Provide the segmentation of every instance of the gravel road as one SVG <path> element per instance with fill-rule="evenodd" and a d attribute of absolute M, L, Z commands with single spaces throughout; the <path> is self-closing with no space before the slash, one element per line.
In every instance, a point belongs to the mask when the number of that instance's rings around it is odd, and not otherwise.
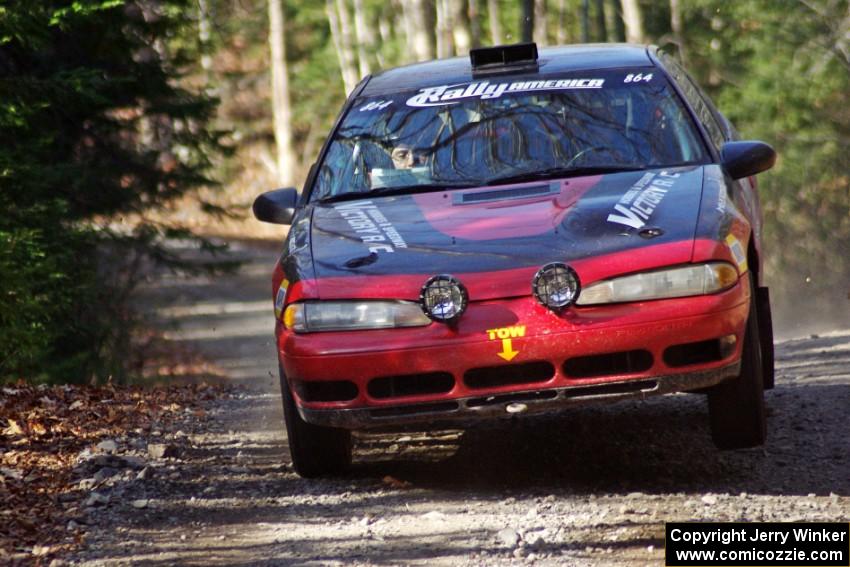
<path fill-rule="evenodd" d="M 526 419 L 463 432 L 358 437 L 353 473 L 346 479 L 305 481 L 294 474 L 289 465 L 277 383 L 269 291 L 269 272 L 277 252 L 274 247 L 236 246 L 236 252 L 248 260 L 237 277 L 163 278 L 145 291 L 163 321 L 175 317 L 181 324 L 168 335 L 204 352 L 236 382 L 246 385 L 244 393 L 213 403 L 204 419 L 188 415 L 180 430 L 163 431 L 157 442 L 171 445 L 176 457 L 150 458 L 147 478 L 117 477 L 108 503 L 93 510 L 85 548 L 71 560 L 90 565 L 138 564 L 147 565 L 398 565 L 581 565 L 662 565 L 665 521 L 849 521 L 850 510 L 850 330 L 778 343 L 777 388 L 767 393 L 769 442 L 762 448 L 720 453 L 711 444 L 704 396 L 681 395 L 596 408 L 578 408 L 558 418 Z"/>

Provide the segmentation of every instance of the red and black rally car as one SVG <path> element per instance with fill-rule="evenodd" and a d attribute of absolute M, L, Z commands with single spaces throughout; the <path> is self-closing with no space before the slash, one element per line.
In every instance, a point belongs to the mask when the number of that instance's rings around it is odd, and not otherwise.
<path fill-rule="evenodd" d="M 276 331 L 286 423 L 294 468 L 306 477 L 343 471 L 351 462 L 351 430 L 414 425 L 426 428 L 450 422 L 561 410 L 569 406 L 684 391 L 707 392 L 712 436 L 721 449 L 759 445 L 765 440 L 764 388 L 773 387 L 773 350 L 768 292 L 762 281 L 761 214 L 753 176 L 772 167 L 776 154 L 766 143 L 739 140 L 736 131 L 674 60 L 654 48 L 624 45 L 572 46 L 538 50 L 533 43 L 473 50 L 471 56 L 411 65 L 364 78 L 348 99 L 299 196 L 294 188 L 261 194 L 253 206 L 258 220 L 292 225 L 273 276 Z"/>

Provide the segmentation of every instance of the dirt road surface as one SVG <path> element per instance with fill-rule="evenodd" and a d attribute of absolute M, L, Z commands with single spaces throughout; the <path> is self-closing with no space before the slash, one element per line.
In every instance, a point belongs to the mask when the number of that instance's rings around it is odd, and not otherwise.
<path fill-rule="evenodd" d="M 468 431 L 359 437 L 353 471 L 347 479 L 302 480 L 291 471 L 283 427 L 272 334 L 269 273 L 277 252 L 274 247 L 236 246 L 246 263 L 237 276 L 193 279 L 163 278 L 145 290 L 163 323 L 174 318 L 181 324 L 168 337 L 203 351 L 234 381 L 248 387 L 241 395 L 214 403 L 205 418 L 188 417 L 181 430 L 163 430 L 157 438 L 118 440 L 128 451 L 155 442 L 170 445 L 177 457 L 149 458 L 148 475 L 126 475 L 99 490 L 109 498 L 88 510 L 87 545 L 73 560 L 88 565 L 399 565 L 661 565 L 666 521 L 848 521 L 850 517 L 850 332 L 837 332 L 779 343 L 777 388 L 767 393 L 769 441 L 763 448 L 719 453 L 710 441 L 705 397 L 681 394 L 647 401 L 573 410 L 561 417 L 519 420 Z"/>

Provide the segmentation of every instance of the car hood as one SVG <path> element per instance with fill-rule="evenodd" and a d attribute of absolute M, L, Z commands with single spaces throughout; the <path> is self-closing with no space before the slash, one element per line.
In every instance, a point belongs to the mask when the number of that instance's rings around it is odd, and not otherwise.
<path fill-rule="evenodd" d="M 620 273 L 690 261 L 704 178 L 702 165 L 607 174 L 528 183 L 382 197 L 313 205 L 310 229 L 314 278 L 311 295 L 325 299 L 379 297 L 416 300 L 423 282 L 432 275 L 447 273 L 460 278 L 468 287 L 472 301 L 530 294 L 530 279 L 539 267 L 554 260 L 571 264 L 585 283 Z"/>

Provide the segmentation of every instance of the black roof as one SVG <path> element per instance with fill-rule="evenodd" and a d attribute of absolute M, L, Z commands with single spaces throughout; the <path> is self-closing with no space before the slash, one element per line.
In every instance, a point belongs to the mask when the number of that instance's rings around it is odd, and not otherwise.
<path fill-rule="evenodd" d="M 608 69 L 626 67 L 644 67 L 654 65 L 645 46 L 625 44 L 583 44 L 539 49 L 539 74 L 546 74 L 597 69 Z M 430 86 L 470 82 L 474 80 L 470 60 L 468 56 L 417 63 L 384 71 L 372 77 L 361 94 L 365 96 L 382 95 L 407 90 L 415 90 Z M 516 73 L 528 74 L 528 69 L 524 68 Z"/>

